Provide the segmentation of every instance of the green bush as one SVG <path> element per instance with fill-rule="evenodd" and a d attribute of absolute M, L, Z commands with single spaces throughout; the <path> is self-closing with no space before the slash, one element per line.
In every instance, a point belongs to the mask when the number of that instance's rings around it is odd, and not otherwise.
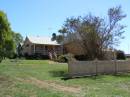
<path fill-rule="evenodd" d="M 0 55 L 0 64 L 2 61 L 2 57 Z"/>
<path fill-rule="evenodd" d="M 125 60 L 126 58 L 125 53 L 123 51 L 119 50 L 116 52 L 117 58 L 119 60 Z"/>
<path fill-rule="evenodd" d="M 86 55 L 75 55 L 75 59 L 81 61 L 85 61 L 89 60 L 88 56 Z"/>
<path fill-rule="evenodd" d="M 58 57 L 56 61 L 61 62 L 63 63 L 68 61 L 65 55 L 62 55 L 58 56 Z"/>
<path fill-rule="evenodd" d="M 67 55 L 62 55 L 58 56 L 57 60 L 55 61 L 60 62 L 64 63 L 69 61 L 70 60 L 74 59 L 74 56 L 71 54 L 65 54 Z"/>

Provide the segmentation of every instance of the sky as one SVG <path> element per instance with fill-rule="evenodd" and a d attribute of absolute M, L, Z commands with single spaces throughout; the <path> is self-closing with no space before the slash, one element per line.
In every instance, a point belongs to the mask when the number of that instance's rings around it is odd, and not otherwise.
<path fill-rule="evenodd" d="M 13 30 L 13 31 L 21 33 L 23 37 L 30 36 L 50 36 L 51 38 L 52 33 L 57 33 L 57 32 L 61 27 L 66 19 L 66 18 L 74 16 L 74 17 L 79 16 L 84 16 L 88 14 L 88 13 L 92 13 L 92 14 L 97 16 L 104 17 L 107 15 L 107 11 L 109 8 L 121 5 L 122 7 L 122 9 L 127 16 L 121 23 L 127 26 L 125 29 L 125 34 L 124 32 L 125 39 L 121 40 L 121 44 L 117 47 L 115 48 L 125 51 L 126 53 L 130 53 L 130 10 L 129 11 L 130 0 L 0 0 L 0 10 L 4 11 L 6 13 L 10 23 Z"/>

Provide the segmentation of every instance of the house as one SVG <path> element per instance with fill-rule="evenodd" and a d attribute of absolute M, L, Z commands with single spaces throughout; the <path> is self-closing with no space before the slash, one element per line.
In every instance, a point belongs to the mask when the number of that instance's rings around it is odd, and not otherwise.
<path fill-rule="evenodd" d="M 40 36 L 35 37 L 31 37 L 27 36 L 25 39 L 25 40 L 22 47 L 23 49 L 23 55 L 28 56 L 38 55 L 40 56 L 51 57 L 52 59 L 52 56 L 58 57 L 57 56 L 62 54 L 63 53 L 63 49 L 62 46 L 55 41 L 51 41 L 51 38 L 49 37 L 38 37 Z"/>
<path fill-rule="evenodd" d="M 80 55 L 84 55 L 86 52 L 86 51 L 82 46 L 82 45 L 81 41 L 77 40 L 73 40 L 75 41 L 72 41 L 64 43 L 64 47 L 66 50 L 66 52 L 68 52 L 76 56 Z"/>
<path fill-rule="evenodd" d="M 87 53 L 86 48 L 85 50 L 82 40 L 82 38 L 80 37 L 81 36 L 76 33 L 76 34 L 71 33 L 73 34 L 68 36 L 70 37 L 66 37 L 64 40 L 64 47 L 66 50 L 66 52 L 73 54 L 75 57 L 76 58 L 80 60 L 82 60 L 83 58 L 83 60 L 87 58 Z M 103 51 L 105 55 L 104 54 L 104 59 L 110 60 L 115 58 L 114 51 L 115 50 L 109 49 L 102 49 L 102 51 Z"/>

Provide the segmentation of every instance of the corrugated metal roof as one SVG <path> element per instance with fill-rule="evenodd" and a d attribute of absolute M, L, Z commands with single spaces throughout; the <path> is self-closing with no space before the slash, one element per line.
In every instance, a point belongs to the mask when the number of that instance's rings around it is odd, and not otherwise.
<path fill-rule="evenodd" d="M 61 45 L 59 44 L 55 41 L 53 41 L 52 42 L 51 37 L 44 37 L 38 36 L 36 37 L 32 36 L 34 37 L 31 36 L 26 37 L 30 40 L 29 41 L 35 44 L 41 44 L 54 45 Z"/>

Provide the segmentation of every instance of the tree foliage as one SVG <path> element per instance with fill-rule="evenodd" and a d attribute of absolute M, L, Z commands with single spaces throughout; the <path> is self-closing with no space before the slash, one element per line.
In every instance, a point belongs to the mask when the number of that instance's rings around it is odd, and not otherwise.
<path fill-rule="evenodd" d="M 21 58 L 22 57 L 22 53 L 23 49 L 21 44 L 19 43 L 17 46 L 17 54 L 18 58 Z"/>
<path fill-rule="evenodd" d="M 109 9 L 108 11 L 108 15 L 107 20 L 103 18 L 89 14 L 87 16 L 83 17 L 80 16 L 76 18 L 75 17 L 69 18 L 66 20 L 62 27 L 59 31 L 60 33 L 59 35 L 55 35 L 55 37 L 58 37 L 60 35 L 62 35 L 64 37 L 62 41 L 69 41 L 67 42 L 73 41 L 76 39 L 77 39 L 82 42 L 81 46 L 85 49 L 85 55 L 86 53 L 89 57 L 89 59 L 93 59 L 97 58 L 99 59 L 103 59 L 105 54 L 105 51 L 111 48 L 116 45 L 119 45 L 120 41 L 123 37 L 122 35 L 124 32 L 124 30 L 125 26 L 120 24 L 120 22 L 123 18 L 127 17 L 126 16 L 123 12 L 121 8 L 121 6 L 117 6 L 119 7 L 114 7 Z M 56 38 L 54 39 L 58 40 Z"/>
<path fill-rule="evenodd" d="M 125 53 L 123 51 L 119 50 L 117 52 L 116 50 L 117 59 L 120 60 L 125 60 L 126 58 Z"/>
<path fill-rule="evenodd" d="M 0 60 L 1 62 L 3 58 L 7 57 L 11 58 L 9 57 L 12 57 L 16 50 L 15 51 L 16 46 L 18 43 L 19 42 L 23 39 L 21 37 L 18 33 L 14 33 L 11 28 L 10 25 L 10 24 L 5 13 L 2 11 L 0 11 Z"/>
<path fill-rule="evenodd" d="M 11 53 L 13 48 L 13 43 L 12 39 L 13 39 L 11 31 L 10 25 L 7 18 L 6 14 L 4 12 L 0 11 L 0 60 L 1 60 L 9 54 L 7 53 Z"/>
<path fill-rule="evenodd" d="M 15 48 L 16 54 L 19 58 L 22 56 L 22 46 L 23 38 L 21 34 L 19 33 L 12 32 L 13 34 L 13 39 L 16 49 Z"/>
<path fill-rule="evenodd" d="M 23 38 L 21 34 L 20 33 L 12 32 L 13 36 L 13 40 L 16 46 L 17 46 L 21 43 L 23 42 Z"/>

